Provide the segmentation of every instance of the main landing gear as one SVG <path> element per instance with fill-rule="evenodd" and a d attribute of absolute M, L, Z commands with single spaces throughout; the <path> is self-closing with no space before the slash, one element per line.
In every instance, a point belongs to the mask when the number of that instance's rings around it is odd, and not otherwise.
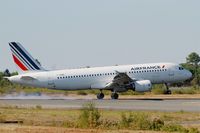
<path fill-rule="evenodd" d="M 118 99 L 119 95 L 115 92 L 114 91 L 111 95 L 111 99 Z"/>
<path fill-rule="evenodd" d="M 97 99 L 103 99 L 104 97 L 104 93 L 103 95 L 102 90 L 99 91 L 101 92 L 97 94 Z"/>
<path fill-rule="evenodd" d="M 115 92 L 117 91 L 113 89 L 112 91 L 111 89 L 112 94 L 111 95 L 111 99 L 115 100 L 119 98 L 119 96 L 117 92 Z"/>
<path fill-rule="evenodd" d="M 167 90 L 166 89 L 165 94 L 171 95 L 172 94 L 171 89 L 170 91 L 167 83 L 165 83 L 166 88 Z"/>
<path fill-rule="evenodd" d="M 119 98 L 119 96 L 116 92 L 112 92 L 111 97 L 111 99 L 115 100 Z M 101 92 L 97 94 L 97 99 L 101 100 L 102 99 L 104 98 L 104 92 L 103 94 L 101 89 L 100 91 Z"/>

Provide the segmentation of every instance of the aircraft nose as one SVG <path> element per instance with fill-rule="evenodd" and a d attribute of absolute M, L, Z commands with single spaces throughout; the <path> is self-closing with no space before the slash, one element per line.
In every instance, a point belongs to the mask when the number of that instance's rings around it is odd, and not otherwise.
<path fill-rule="evenodd" d="M 188 72 L 187 70 L 186 75 L 188 79 L 192 78 L 192 74 L 189 70 Z"/>

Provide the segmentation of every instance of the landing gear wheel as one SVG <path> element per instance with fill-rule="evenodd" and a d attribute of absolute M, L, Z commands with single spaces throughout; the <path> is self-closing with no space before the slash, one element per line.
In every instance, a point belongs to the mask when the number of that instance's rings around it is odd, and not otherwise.
<path fill-rule="evenodd" d="M 98 95 L 97 93 L 97 99 L 103 99 L 104 98 L 104 94 L 103 93 L 99 93 Z"/>
<path fill-rule="evenodd" d="M 112 93 L 111 96 L 112 99 L 118 99 L 119 95 L 116 93 Z"/>
<path fill-rule="evenodd" d="M 165 94 L 171 95 L 172 94 L 171 90 L 167 90 L 166 89 Z"/>

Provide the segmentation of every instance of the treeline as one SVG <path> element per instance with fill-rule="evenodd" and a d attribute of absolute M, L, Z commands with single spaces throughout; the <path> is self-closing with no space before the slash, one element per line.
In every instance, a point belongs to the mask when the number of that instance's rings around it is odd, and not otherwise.
<path fill-rule="evenodd" d="M 182 83 L 178 83 L 171 85 L 174 86 L 194 86 L 192 87 L 198 86 L 199 89 L 200 81 L 200 57 L 197 53 L 193 52 L 192 53 L 187 56 L 189 57 L 186 57 L 186 61 L 187 62 L 179 64 L 182 66 L 186 69 L 192 72 L 193 76 L 192 78 Z M 13 84 L 11 83 L 7 80 L 2 77 L 17 75 L 18 74 L 17 72 L 13 72 L 11 73 L 7 70 L 3 71 L 5 72 L 0 72 L 0 94 L 16 92 L 26 91 L 35 92 L 41 92 L 41 91 L 45 92 L 48 90 L 46 89 L 40 89 L 29 87 L 27 87 L 21 86 L 17 84 Z M 52 90 L 51 91 L 52 93 Z"/>
<path fill-rule="evenodd" d="M 200 57 L 197 53 L 193 52 L 192 53 L 187 56 L 189 57 L 186 57 L 186 63 L 181 63 L 180 65 L 184 66 L 183 67 L 191 72 L 192 72 L 193 76 L 192 78 L 187 81 L 184 82 L 184 84 L 187 84 L 195 86 L 198 85 L 199 87 L 200 83 L 200 63 L 199 65 L 200 61 Z"/>
<path fill-rule="evenodd" d="M 7 76 L 8 76 L 5 72 L 7 71 L 3 72 L 0 72 L 0 94 L 9 93 L 13 91 L 17 88 L 17 89 L 21 89 L 22 86 L 15 84 L 13 84 L 6 79 L 3 78 Z M 16 75 L 19 73 L 16 72 L 14 72 L 9 75 L 10 76 Z"/>

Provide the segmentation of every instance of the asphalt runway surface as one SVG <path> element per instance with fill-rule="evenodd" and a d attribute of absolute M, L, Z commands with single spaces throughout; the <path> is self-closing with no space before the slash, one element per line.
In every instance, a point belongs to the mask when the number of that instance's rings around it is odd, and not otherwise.
<path fill-rule="evenodd" d="M 35 107 L 38 105 L 42 106 L 42 108 L 64 109 L 79 109 L 83 107 L 83 105 L 88 103 L 89 102 L 93 102 L 97 108 L 101 109 L 120 110 L 126 110 L 145 111 L 165 111 L 169 112 L 170 111 L 174 112 L 179 111 L 196 112 L 200 112 L 200 99 L 192 100 L 187 100 L 189 99 L 183 100 L 172 100 L 156 99 L 130 100 L 103 100 L 79 99 L 75 100 L 67 99 L 20 99 L 1 99 L 0 102 L 0 107 L 15 106 L 26 108 Z"/>

